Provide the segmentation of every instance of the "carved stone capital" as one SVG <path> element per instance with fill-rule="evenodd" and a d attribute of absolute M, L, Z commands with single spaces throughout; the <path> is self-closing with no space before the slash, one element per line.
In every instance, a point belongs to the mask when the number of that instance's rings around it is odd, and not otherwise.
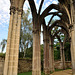
<path fill-rule="evenodd" d="M 49 45 L 50 47 L 54 45 L 51 45 L 53 44 Z"/>
<path fill-rule="evenodd" d="M 71 23 L 69 26 L 70 32 L 74 31 L 74 27 Z"/>
<path fill-rule="evenodd" d="M 18 11 L 18 15 L 22 15 L 23 11 L 23 8 L 17 8 L 13 6 L 11 6 L 10 9 L 10 14 L 13 13 L 15 14 L 16 11 Z"/>
<path fill-rule="evenodd" d="M 10 8 L 10 14 L 12 13 L 16 13 L 14 12 L 15 10 L 15 8 L 16 7 L 12 6 Z"/>
<path fill-rule="evenodd" d="M 75 0 L 73 0 L 73 4 L 75 4 Z"/>
<path fill-rule="evenodd" d="M 69 41 L 71 44 L 71 38 L 70 36 Z"/>
<path fill-rule="evenodd" d="M 41 32 L 37 29 L 34 29 L 33 32 L 35 34 Z"/>
<path fill-rule="evenodd" d="M 49 39 L 45 39 L 42 41 L 47 42 L 49 43 Z"/>
<path fill-rule="evenodd" d="M 23 9 L 21 8 L 22 9 L 18 9 L 18 15 L 22 15 L 23 13 Z"/>

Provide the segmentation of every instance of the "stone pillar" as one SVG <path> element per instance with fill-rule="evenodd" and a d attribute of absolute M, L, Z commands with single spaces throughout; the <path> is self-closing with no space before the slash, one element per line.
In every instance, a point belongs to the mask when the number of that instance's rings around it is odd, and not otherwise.
<path fill-rule="evenodd" d="M 11 6 L 10 10 L 11 8 L 10 13 L 11 13 L 10 16 L 10 20 L 9 29 L 7 43 L 6 55 L 5 60 L 4 71 L 4 75 L 17 75 L 18 71 L 17 73 L 18 69 L 18 60 L 19 46 L 20 35 L 21 21 L 22 10 L 23 6 L 22 8 L 24 0 L 18 0 L 20 1 L 16 0 L 15 2 L 12 0 L 11 2 Z M 16 1 L 18 3 L 16 6 Z"/>
<path fill-rule="evenodd" d="M 60 43 L 60 54 L 62 65 L 62 69 L 65 69 L 65 56 L 63 43 Z"/>
<path fill-rule="evenodd" d="M 47 28 L 48 27 L 44 26 L 44 36 L 43 34 L 44 38 L 44 73 L 46 74 L 50 74 L 49 65 L 49 37 L 48 33 Z"/>
<path fill-rule="evenodd" d="M 63 69 L 66 69 L 65 64 L 65 57 L 64 48 L 64 46 L 62 50 L 63 58 Z"/>
<path fill-rule="evenodd" d="M 3 75 L 4 63 L 4 59 L 5 61 L 4 57 L 1 57 L 0 55 L 0 75 Z"/>
<path fill-rule="evenodd" d="M 62 51 L 63 47 L 62 49 L 62 44 L 60 42 L 60 54 L 61 62 L 63 62 L 63 56 Z"/>
<path fill-rule="evenodd" d="M 33 67 L 32 74 L 33 75 L 41 75 L 41 56 L 40 43 L 40 31 L 36 29 L 34 29 L 33 32 L 33 62 L 32 69 Z"/>
<path fill-rule="evenodd" d="M 50 68 L 50 72 L 54 72 L 54 52 L 53 45 L 53 41 L 52 37 L 50 37 L 49 44 L 49 62 Z"/>
<path fill-rule="evenodd" d="M 71 33 L 71 54 L 72 66 L 73 75 L 75 75 L 75 28 L 74 30 L 72 26 Z"/>
<path fill-rule="evenodd" d="M 74 1 L 70 0 L 73 1 L 71 3 L 71 21 L 72 21 L 70 29 L 71 33 L 71 54 L 72 66 L 73 75 L 75 75 L 75 0 L 72 0 Z"/>

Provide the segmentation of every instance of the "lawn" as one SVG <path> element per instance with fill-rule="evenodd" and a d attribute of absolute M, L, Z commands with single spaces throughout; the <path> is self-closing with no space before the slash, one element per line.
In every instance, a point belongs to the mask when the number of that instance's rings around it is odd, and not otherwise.
<path fill-rule="evenodd" d="M 24 73 L 20 73 L 17 75 L 32 75 L 32 72 L 26 72 Z M 55 71 L 62 71 L 62 69 L 55 69 Z M 43 71 L 41 74 L 42 75 L 44 75 Z M 69 68 L 67 69 L 72 69 L 70 68 Z M 52 73 L 53 73 L 53 72 L 52 71 Z"/>
<path fill-rule="evenodd" d="M 32 75 L 32 72 L 26 72 L 24 73 L 20 73 L 17 75 Z M 42 75 L 44 75 L 43 72 Z"/>

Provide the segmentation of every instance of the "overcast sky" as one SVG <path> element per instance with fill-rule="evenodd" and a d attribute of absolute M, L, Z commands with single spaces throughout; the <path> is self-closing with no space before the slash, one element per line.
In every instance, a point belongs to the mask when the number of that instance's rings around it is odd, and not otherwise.
<path fill-rule="evenodd" d="M 1 43 L 2 39 L 7 39 L 8 33 L 9 22 L 10 16 L 10 0 L 0 0 L 0 41 Z M 44 5 L 43 3 L 42 11 L 49 5 L 53 3 L 53 4 L 57 4 L 59 2 L 56 0 L 44 0 Z M 34 0 L 36 5 L 37 9 L 38 10 L 41 0 Z M 26 0 L 26 1 L 23 8 L 25 10 L 27 10 L 29 6 L 28 1 Z"/>

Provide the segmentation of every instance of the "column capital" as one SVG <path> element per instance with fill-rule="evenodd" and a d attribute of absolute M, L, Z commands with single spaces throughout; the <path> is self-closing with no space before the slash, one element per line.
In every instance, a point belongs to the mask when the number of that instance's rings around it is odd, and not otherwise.
<path fill-rule="evenodd" d="M 75 4 L 75 0 L 73 0 L 73 4 Z"/>
<path fill-rule="evenodd" d="M 33 32 L 35 34 L 40 32 L 39 29 L 34 29 Z"/>
<path fill-rule="evenodd" d="M 10 14 L 12 13 L 16 13 L 14 12 L 15 10 L 15 8 L 16 7 L 12 6 L 10 8 Z"/>
<path fill-rule="evenodd" d="M 13 12 L 15 13 L 15 11 L 18 11 L 18 15 L 19 13 L 21 16 L 23 9 L 23 7 L 25 0 L 10 0 L 11 6 L 10 7 L 10 11 L 11 9 L 10 13 L 10 15 L 12 11 Z"/>
<path fill-rule="evenodd" d="M 22 7 L 21 9 L 18 9 L 18 15 L 22 15 L 23 11 Z"/>
<path fill-rule="evenodd" d="M 73 24 L 69 24 L 69 26 L 70 32 L 74 31 L 74 27 Z"/>
<path fill-rule="evenodd" d="M 11 6 L 10 9 L 10 14 L 13 13 L 15 14 L 15 11 L 17 11 L 19 12 L 17 13 L 21 15 L 23 12 L 23 8 L 18 8 L 17 6 L 17 8 L 13 6 Z"/>
<path fill-rule="evenodd" d="M 42 41 L 47 42 L 49 43 L 49 39 L 45 39 Z"/>
<path fill-rule="evenodd" d="M 48 46 L 50 46 L 50 47 L 55 45 L 52 44 Z"/>

